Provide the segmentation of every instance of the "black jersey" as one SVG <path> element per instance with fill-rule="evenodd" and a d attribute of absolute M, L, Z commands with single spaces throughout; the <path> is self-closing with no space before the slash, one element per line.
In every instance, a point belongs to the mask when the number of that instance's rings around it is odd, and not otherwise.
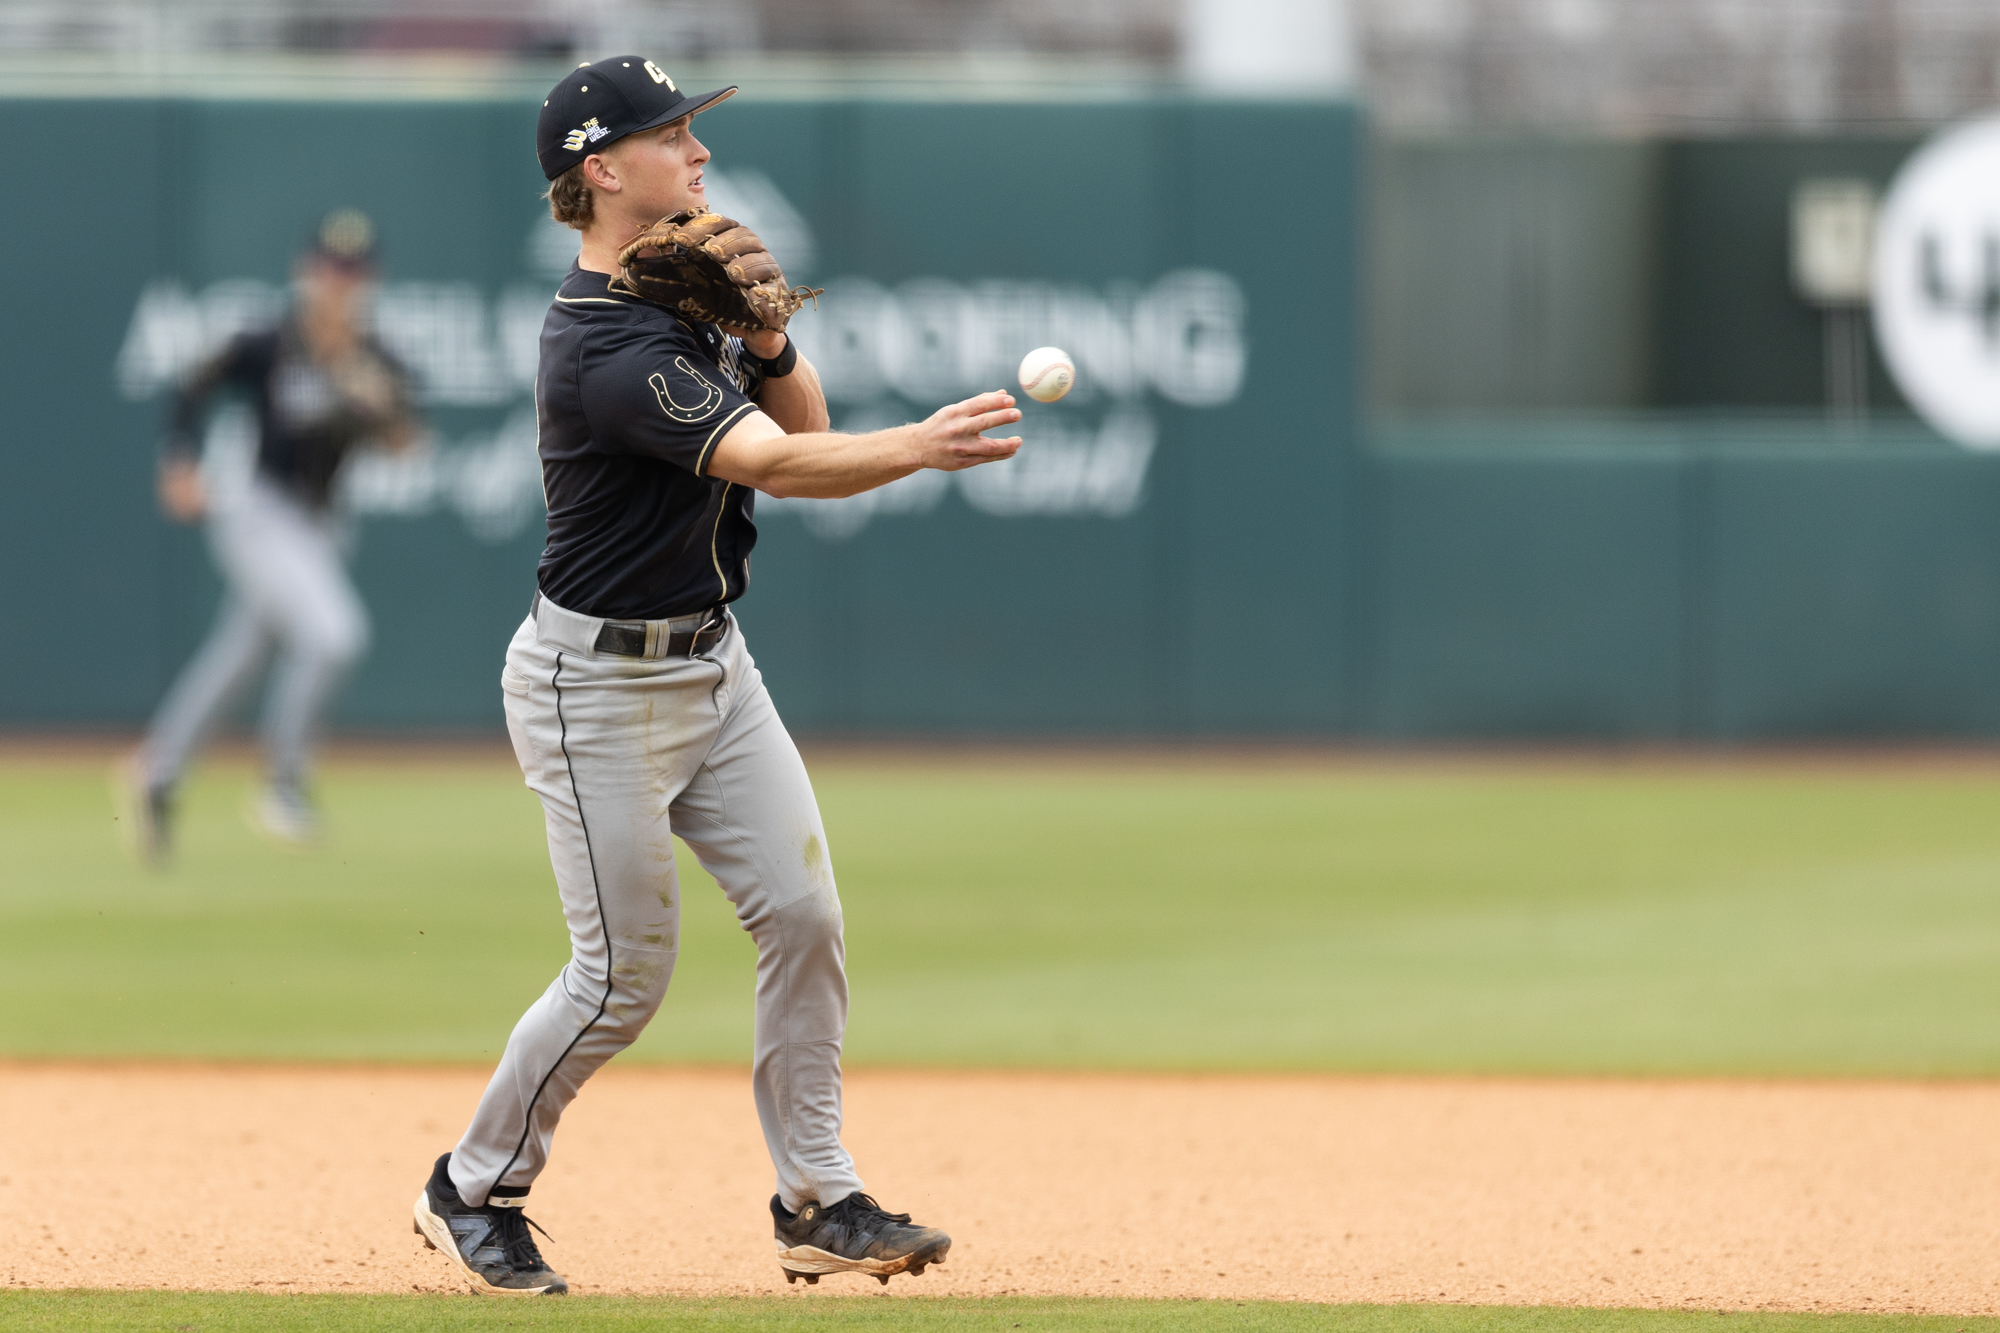
<path fill-rule="evenodd" d="M 537 578 L 541 592 L 562 608 L 608 619 L 663 619 L 694 613 L 740 597 L 747 587 L 750 554 L 756 537 L 751 489 L 706 475 L 714 445 L 752 410 L 762 375 L 736 338 L 609 287 L 607 275 L 572 266 L 543 325 L 536 395 L 548 535 Z"/>
<path fill-rule="evenodd" d="M 249 398 L 258 426 L 257 469 L 311 508 L 326 507 L 339 466 L 356 445 L 378 434 L 410 412 L 408 378 L 400 364 L 373 338 L 364 338 L 351 363 L 334 373 L 313 361 L 294 322 L 288 319 L 276 328 L 242 333 L 196 370 L 176 396 L 165 451 L 171 456 L 193 458 L 199 451 L 199 430 L 206 402 L 218 390 L 235 389 Z M 349 389 L 357 375 L 377 380 L 366 402 Z"/>

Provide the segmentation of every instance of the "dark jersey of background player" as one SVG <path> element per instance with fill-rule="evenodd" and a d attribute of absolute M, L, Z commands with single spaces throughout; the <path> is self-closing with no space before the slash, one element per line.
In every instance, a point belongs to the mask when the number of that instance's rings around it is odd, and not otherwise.
<path fill-rule="evenodd" d="M 397 361 L 370 335 L 360 339 L 360 354 L 373 360 L 392 381 L 394 405 L 379 414 L 360 408 L 313 358 L 295 318 L 288 317 L 276 328 L 239 334 L 191 376 L 176 398 L 164 447 L 169 458 L 193 460 L 199 455 L 201 415 L 209 399 L 219 391 L 232 388 L 247 397 L 255 413 L 258 429 L 257 470 L 311 510 L 329 506 L 334 478 L 344 458 L 360 443 L 379 434 L 391 420 L 407 417 L 409 410 L 408 376 Z"/>
<path fill-rule="evenodd" d="M 753 407 L 763 376 L 737 338 L 610 287 L 608 275 L 572 266 L 551 308 L 542 333 L 538 386 L 539 445 L 548 513 L 548 537 L 538 576 L 538 588 L 555 605 L 585 615 L 618 620 L 659 620 L 694 614 L 739 598 L 746 590 L 754 538 L 752 490 L 706 475 L 714 445 Z"/>

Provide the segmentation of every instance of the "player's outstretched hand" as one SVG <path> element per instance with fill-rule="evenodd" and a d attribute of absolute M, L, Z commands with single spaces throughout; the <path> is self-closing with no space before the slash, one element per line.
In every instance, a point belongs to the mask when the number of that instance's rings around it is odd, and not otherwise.
<path fill-rule="evenodd" d="M 918 426 L 921 466 L 951 472 L 1012 457 L 1022 445 L 1021 437 L 989 438 L 984 433 L 1022 420 L 1012 395 L 1004 391 L 992 391 L 942 408 Z"/>

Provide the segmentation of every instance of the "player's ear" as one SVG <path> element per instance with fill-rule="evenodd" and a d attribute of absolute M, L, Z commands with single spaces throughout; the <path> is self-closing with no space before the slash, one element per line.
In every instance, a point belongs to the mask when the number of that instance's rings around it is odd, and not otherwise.
<path fill-rule="evenodd" d="M 582 161 L 583 171 L 586 182 L 594 188 L 616 193 L 622 188 L 615 166 L 603 154 L 593 154 Z"/>

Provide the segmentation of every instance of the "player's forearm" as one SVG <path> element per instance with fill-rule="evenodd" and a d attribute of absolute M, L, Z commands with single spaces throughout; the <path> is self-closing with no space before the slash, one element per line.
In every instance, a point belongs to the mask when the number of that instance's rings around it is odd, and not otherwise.
<path fill-rule="evenodd" d="M 862 435 L 849 435 L 823 431 L 791 433 L 762 440 L 729 461 L 733 465 L 727 473 L 712 465 L 709 471 L 777 498 L 843 498 L 893 482 L 921 467 L 916 427 L 906 426 Z"/>
<path fill-rule="evenodd" d="M 781 378 L 766 380 L 757 397 L 758 406 L 787 433 L 827 432 L 830 422 L 823 391 L 816 369 L 804 358 L 800 356 L 791 372 Z"/>
<path fill-rule="evenodd" d="M 996 390 L 939 409 L 923 422 L 866 434 L 847 435 L 828 432 L 786 433 L 764 411 L 749 412 L 715 445 L 703 471 L 710 476 L 741 484 L 780 498 L 843 498 L 892 482 L 920 469 L 957 470 L 1012 457 L 1022 444 L 1019 437 L 991 438 L 981 432 L 1018 422 L 1022 417 L 1010 395 Z"/>
<path fill-rule="evenodd" d="M 166 433 L 161 441 L 159 452 L 163 463 L 198 462 L 201 448 L 200 429 L 204 407 L 214 387 L 212 382 L 197 380 L 180 388 L 175 394 L 169 409 Z"/>

